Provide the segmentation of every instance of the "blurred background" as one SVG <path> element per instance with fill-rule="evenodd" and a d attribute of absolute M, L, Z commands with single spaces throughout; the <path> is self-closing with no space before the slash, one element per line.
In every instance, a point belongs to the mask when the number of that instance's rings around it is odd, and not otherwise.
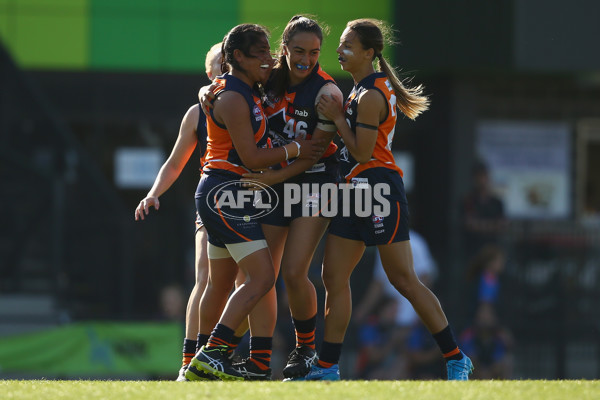
<path fill-rule="evenodd" d="M 142 222 L 134 222 L 134 209 L 147 192 L 176 139 L 181 118 L 208 80 L 204 72 L 205 53 L 232 27 L 243 22 L 262 23 L 272 31 L 271 46 L 275 50 L 284 25 L 296 13 L 310 13 L 331 29 L 323 44 L 320 63 L 347 95 L 354 84 L 338 66 L 335 48 L 347 21 L 364 16 L 392 23 L 400 43 L 388 49 L 386 56 L 431 97 L 431 108 L 415 121 L 399 118 L 393 150 L 404 171 L 411 209 L 411 229 L 423 238 L 426 257 L 414 262 L 430 265 L 422 279 L 436 291 L 462 345 L 475 358 L 480 378 L 600 378 L 600 27 L 600 3 L 592 0 L 412 1 L 372 0 L 284 2 L 280 1 L 126 0 L 0 0 L 0 377 L 174 379 L 180 365 L 185 305 L 194 280 L 194 194 L 198 179 L 199 157 L 194 155 L 179 179 L 161 198 L 161 209 Z M 438 352 L 431 356 L 419 322 L 399 316 L 407 306 L 392 296 L 372 297 L 377 276 L 377 253 L 369 248 L 352 277 L 355 312 L 344 348 L 342 375 L 345 379 L 443 379 Z M 293 339 L 288 313 L 282 300 L 274 353 L 274 369 L 281 368 Z M 318 249 L 311 272 L 323 302 L 319 271 L 323 248 Z"/>

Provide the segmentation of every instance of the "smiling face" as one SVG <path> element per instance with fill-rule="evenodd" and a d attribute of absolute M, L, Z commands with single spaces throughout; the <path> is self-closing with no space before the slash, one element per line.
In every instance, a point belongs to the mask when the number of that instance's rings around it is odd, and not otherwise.
<path fill-rule="evenodd" d="M 293 36 L 284 48 L 284 52 L 290 73 L 290 81 L 292 85 L 298 84 L 308 77 L 317 63 L 320 55 L 321 41 L 316 34 L 309 32 L 299 32 Z"/>
<path fill-rule="evenodd" d="M 274 64 L 274 60 L 271 56 L 269 42 L 265 35 L 250 47 L 247 55 L 243 54 L 243 61 L 241 64 L 247 75 L 253 83 L 256 82 L 266 82 L 268 79 Z"/>

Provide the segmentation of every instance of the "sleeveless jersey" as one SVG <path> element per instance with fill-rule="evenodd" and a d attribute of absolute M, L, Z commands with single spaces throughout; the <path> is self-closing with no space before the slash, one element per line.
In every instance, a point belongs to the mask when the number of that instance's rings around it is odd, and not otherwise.
<path fill-rule="evenodd" d="M 250 171 L 243 164 L 234 146 L 228 131 L 225 126 L 214 120 L 213 111 L 211 108 L 210 114 L 207 118 L 207 147 L 205 155 L 205 163 L 203 167 L 203 172 L 207 174 L 216 173 L 232 173 L 237 175 L 241 175 Z M 258 147 L 265 147 L 267 143 L 267 123 L 259 94 L 255 92 L 252 88 L 238 78 L 227 73 L 216 78 L 214 82 L 217 86 L 214 93 L 216 97 L 227 91 L 234 91 L 240 93 L 246 100 L 250 113 L 250 120 L 252 127 L 255 141 Z"/>
<path fill-rule="evenodd" d="M 358 103 L 358 99 L 361 94 L 367 90 L 372 89 L 379 91 L 383 95 L 386 100 L 387 108 L 387 113 L 384 119 L 379 122 L 376 143 L 370 160 L 366 164 L 361 164 L 356 161 L 345 146 L 340 151 L 341 167 L 343 175 L 348 182 L 362 172 L 373 168 L 382 167 L 397 171 L 402 177 L 402 171 L 395 163 L 391 150 L 392 142 L 395 132 L 395 127 L 397 118 L 396 101 L 396 95 L 385 73 L 381 72 L 377 72 L 366 77 L 355 86 L 348 97 L 344 106 L 345 114 L 348 123 L 352 130 L 356 133 L 356 124 Z"/>
<path fill-rule="evenodd" d="M 307 79 L 297 85 L 289 87 L 281 98 L 273 98 L 269 97 L 269 101 L 266 105 L 265 110 L 269 120 L 269 134 L 271 138 L 273 147 L 279 147 L 289 143 L 296 139 L 310 139 L 318 123 L 318 115 L 315 105 L 317 94 L 326 83 L 335 83 L 332 77 L 322 70 L 318 63 Z M 325 169 L 325 161 L 336 153 L 337 147 L 332 141 L 322 157 L 313 167 L 305 172 L 317 172 Z M 281 163 L 282 167 L 294 160 L 292 159 Z"/>
<path fill-rule="evenodd" d="M 206 150 L 207 144 L 207 121 L 206 114 L 203 112 L 201 103 L 199 106 L 199 116 L 197 125 L 196 130 L 197 141 L 200 158 L 200 170 L 205 163 Z"/>

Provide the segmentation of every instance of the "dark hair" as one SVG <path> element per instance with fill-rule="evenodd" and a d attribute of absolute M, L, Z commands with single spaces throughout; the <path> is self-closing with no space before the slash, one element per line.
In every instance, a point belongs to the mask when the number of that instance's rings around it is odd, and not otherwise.
<path fill-rule="evenodd" d="M 284 46 L 287 46 L 291 40 L 296 34 L 304 32 L 312 33 L 316 35 L 322 44 L 323 38 L 323 30 L 317 21 L 306 16 L 302 15 L 296 15 L 290 19 L 290 20 L 283 31 L 279 51 L 279 58 L 276 66 L 273 71 L 271 79 L 271 85 L 274 96 L 282 96 L 289 85 L 289 70 L 284 53 Z M 324 31 L 328 31 L 326 27 Z"/>
<path fill-rule="evenodd" d="M 386 74 L 397 96 L 397 108 L 408 117 L 414 119 L 422 112 L 428 109 L 429 105 L 429 99 L 423 94 L 423 88 L 421 84 L 415 87 L 406 87 L 398 77 L 396 71 L 389 64 L 382 54 L 385 42 L 392 44 L 392 30 L 383 22 L 378 20 L 365 18 L 351 21 L 347 23 L 347 28 L 355 32 L 360 42 L 365 50 L 372 48 L 374 51 L 373 60 L 377 57 L 379 69 Z"/>
<path fill-rule="evenodd" d="M 234 50 L 239 49 L 244 55 L 249 56 L 250 47 L 257 43 L 261 39 L 264 37 L 268 38 L 269 34 L 268 30 L 262 26 L 254 24 L 242 24 L 234 27 L 226 34 L 223 40 L 222 49 L 223 59 L 221 67 L 222 72 L 224 73 L 231 69 L 228 66 L 241 71 L 244 71 L 234 58 Z"/>
<path fill-rule="evenodd" d="M 472 175 L 474 176 L 478 176 L 483 174 L 487 174 L 490 172 L 486 163 L 480 160 L 477 160 L 473 166 L 472 169 Z"/>

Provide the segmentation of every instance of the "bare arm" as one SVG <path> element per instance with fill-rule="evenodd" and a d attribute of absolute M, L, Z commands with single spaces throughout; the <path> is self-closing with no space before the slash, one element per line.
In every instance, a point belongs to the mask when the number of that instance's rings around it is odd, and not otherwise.
<path fill-rule="evenodd" d="M 285 181 L 307 170 L 313 166 L 315 160 L 296 159 L 291 163 L 283 168 L 278 170 L 267 170 L 260 174 L 252 173 L 244 175 L 247 180 L 257 180 L 267 185 L 271 185 Z M 314 130 L 311 135 L 311 139 L 324 144 L 323 152 L 326 151 L 327 147 L 332 140 L 336 132 L 335 124 L 324 115 L 318 112 L 318 122 Z M 342 93 L 335 83 L 331 82 L 324 84 L 315 97 L 315 109 L 322 96 L 331 96 L 341 101 L 342 99 Z M 321 158 L 323 154 L 318 156 Z"/>
<path fill-rule="evenodd" d="M 341 108 L 341 104 L 330 97 L 324 96 L 319 103 L 318 110 L 332 120 L 335 124 L 348 150 L 355 159 L 360 163 L 365 163 L 370 160 L 374 149 L 377 137 L 379 123 L 382 114 L 386 108 L 385 100 L 381 94 L 374 90 L 368 90 L 358 98 L 357 124 L 374 127 L 375 129 L 359 126 L 356 127 L 356 133 L 352 131 L 346 120 Z"/>
<path fill-rule="evenodd" d="M 261 173 L 252 173 L 244 174 L 244 178 L 241 180 L 248 180 L 259 181 L 266 185 L 273 185 L 287 180 L 305 171 L 313 166 L 317 160 L 321 158 L 327 146 L 331 141 L 333 139 L 334 133 L 330 132 L 326 132 L 316 128 L 311 138 L 318 143 L 327 143 L 323 146 L 323 150 L 316 160 L 314 159 L 296 159 L 288 165 L 283 168 L 276 170 L 266 170 Z"/>
<path fill-rule="evenodd" d="M 170 188 L 170 187 L 178 178 L 193 152 L 197 144 L 196 129 L 198 122 L 200 109 L 197 104 L 189 108 L 182 120 L 179 132 L 178 137 L 170 155 L 161 168 L 156 178 L 152 187 L 144 199 L 141 200 L 135 211 L 135 220 L 143 219 L 149 212 L 149 208 L 153 206 L 157 211 L 160 206 L 159 197 Z"/>
<path fill-rule="evenodd" d="M 215 101 L 213 114 L 217 121 L 225 125 L 232 139 L 234 145 L 244 165 L 250 169 L 262 169 L 294 157 L 310 158 L 314 161 L 319 157 L 323 150 L 321 144 L 314 141 L 296 141 L 301 144 L 300 149 L 295 143 L 291 143 L 279 148 L 269 149 L 258 148 L 254 140 L 254 135 L 250 121 L 250 113 L 246 101 L 239 93 L 233 92 L 225 92 L 218 97 Z"/>

